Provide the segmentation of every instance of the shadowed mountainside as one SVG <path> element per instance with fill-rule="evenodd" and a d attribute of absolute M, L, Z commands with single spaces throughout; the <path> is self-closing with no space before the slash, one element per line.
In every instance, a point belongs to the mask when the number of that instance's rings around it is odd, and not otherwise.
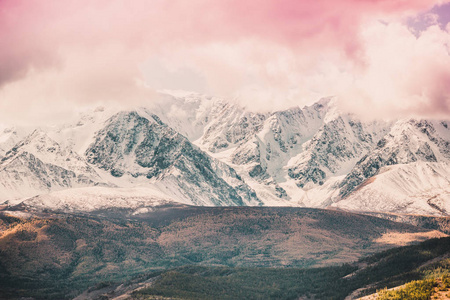
<path fill-rule="evenodd" d="M 412 280 L 420 280 L 407 285 L 407 289 L 401 293 L 388 293 L 381 299 L 431 299 L 429 293 L 434 294 L 433 299 L 448 299 L 447 295 L 450 288 L 450 237 L 438 239 L 432 239 L 416 245 L 390 249 L 362 259 L 354 263 L 320 268 L 245 268 L 186 266 L 169 270 L 142 274 L 126 282 L 103 283 L 82 293 L 74 300 L 99 299 L 137 299 L 141 300 L 170 299 L 278 299 L 295 299 L 310 300 L 321 299 L 352 300 L 371 293 L 365 300 L 375 300 L 372 293 L 380 289 L 397 287 Z M 424 288 L 424 282 L 428 287 L 428 292 Z M 441 294 L 440 298 L 435 296 Z"/>

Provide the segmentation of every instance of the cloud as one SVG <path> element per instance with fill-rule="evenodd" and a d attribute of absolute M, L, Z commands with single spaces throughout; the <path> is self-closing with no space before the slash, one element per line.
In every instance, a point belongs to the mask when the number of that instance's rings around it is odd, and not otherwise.
<path fill-rule="evenodd" d="M 216 0 L 129 1 L 119 0 L 49 0 L 45 1 L 1 0 L 0 8 L 0 118 L 14 121 L 36 119 L 47 120 L 50 115 L 66 116 L 74 111 L 75 107 L 99 102 L 126 105 L 146 103 L 154 97 L 153 88 L 189 89 L 232 97 L 245 105 L 270 110 L 305 104 L 323 96 L 338 95 L 344 106 L 358 111 L 370 104 L 379 115 L 390 113 L 400 115 L 422 112 L 428 115 L 448 116 L 448 31 L 443 27 L 434 26 L 429 16 L 441 16 L 435 7 L 428 15 L 427 24 L 422 33 L 414 35 L 409 30 L 405 20 L 425 15 L 433 6 L 448 1 L 412 0 L 339 0 L 332 3 L 326 0 L 308 1 L 286 0 Z"/>
<path fill-rule="evenodd" d="M 341 97 L 349 109 L 365 116 L 405 117 L 410 116 L 442 118 L 448 118 L 450 114 L 450 63 L 449 48 L 450 36 L 448 30 L 433 26 L 424 31 L 417 37 L 402 24 L 397 23 L 385 24 L 379 23 L 373 25 L 364 32 L 364 37 L 366 52 L 366 68 L 355 77 L 352 86 L 344 87 L 341 93 Z"/>

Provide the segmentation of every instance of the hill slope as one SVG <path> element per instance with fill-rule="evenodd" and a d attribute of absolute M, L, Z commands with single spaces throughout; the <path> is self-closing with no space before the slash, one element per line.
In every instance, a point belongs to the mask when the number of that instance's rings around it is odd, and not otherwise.
<path fill-rule="evenodd" d="M 56 298 L 73 293 L 102 281 L 123 280 L 131 276 L 152 270 L 188 265 L 247 267 L 306 267 L 332 265 L 352 261 L 358 257 L 395 246 L 388 238 L 394 234 L 399 242 L 406 243 L 444 235 L 438 232 L 368 216 L 332 211 L 300 208 L 216 207 L 192 207 L 163 203 L 144 214 L 131 215 L 125 210 L 107 210 L 93 211 L 90 216 L 18 210 L 0 212 L 0 273 L 3 293 L 39 296 L 45 298 Z"/>
<path fill-rule="evenodd" d="M 77 300 L 99 297 L 106 299 L 128 295 L 128 299 L 175 299 L 314 299 L 327 299 L 346 300 L 357 299 L 361 296 L 386 287 L 390 288 L 414 280 L 426 279 L 434 290 L 434 282 L 447 281 L 446 287 L 441 283 L 440 290 L 447 290 L 444 295 L 448 293 L 450 286 L 449 276 L 450 272 L 450 238 L 443 238 L 430 240 L 417 245 L 391 249 L 362 259 L 355 263 L 323 268 L 300 269 L 296 268 L 241 268 L 192 266 L 182 267 L 166 271 L 144 274 L 126 283 L 121 282 L 103 285 L 84 292 Z M 421 289 L 414 290 L 422 285 L 413 285 L 408 292 L 384 299 L 431 299 L 427 296 L 419 298 Z"/>

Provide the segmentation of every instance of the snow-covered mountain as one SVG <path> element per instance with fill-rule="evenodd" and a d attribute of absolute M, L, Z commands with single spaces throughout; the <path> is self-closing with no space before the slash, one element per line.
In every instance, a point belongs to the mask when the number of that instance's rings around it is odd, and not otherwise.
<path fill-rule="evenodd" d="M 91 197 L 100 204 L 90 203 L 85 207 L 126 206 L 128 202 L 141 207 L 147 202 L 152 206 L 155 198 L 195 205 L 257 205 L 331 207 L 360 211 L 376 211 L 439 214 L 447 214 L 450 210 L 448 202 L 450 174 L 447 170 L 450 163 L 450 122 L 425 120 L 372 121 L 368 122 L 340 111 L 332 98 L 325 98 L 312 105 L 301 108 L 295 107 L 282 111 L 258 113 L 223 99 L 192 93 L 165 93 L 161 99 L 148 106 L 126 111 L 100 108 L 84 113 L 78 120 L 59 126 L 38 129 L 28 132 L 14 128 L 4 129 L 0 134 L 0 201 L 38 206 L 71 207 L 70 201 L 77 203 L 73 207 L 82 211 L 80 194 L 69 190 L 99 187 L 99 197 Z M 64 199 L 64 205 L 57 201 L 58 197 Z M 111 197 L 115 190 L 120 197 Z"/>
<path fill-rule="evenodd" d="M 227 165 L 209 156 L 194 145 L 184 136 L 162 122 L 157 116 L 146 111 L 121 112 L 111 117 L 106 123 L 104 128 L 97 132 L 92 143 L 85 152 L 85 156 L 88 162 L 103 170 L 107 171 L 114 177 L 128 176 L 130 181 L 136 179 L 152 182 L 162 187 L 171 187 L 165 191 L 170 195 L 198 205 L 258 205 L 260 201 L 255 194 L 245 183 L 235 171 Z"/>

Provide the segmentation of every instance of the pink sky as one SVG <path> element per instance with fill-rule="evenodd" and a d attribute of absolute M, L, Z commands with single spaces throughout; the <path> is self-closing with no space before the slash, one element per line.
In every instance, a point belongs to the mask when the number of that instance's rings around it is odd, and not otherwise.
<path fill-rule="evenodd" d="M 336 96 L 344 109 L 368 116 L 401 117 L 413 115 L 441 118 L 450 117 L 450 82 L 449 29 L 450 11 L 448 1 L 420 0 L 338 0 L 334 1 L 264 0 L 160 0 L 144 1 L 100 0 L 96 1 L 78 0 L 0 0 L 0 117 L 8 123 L 60 117 L 64 118 L 78 106 L 100 103 L 125 105 L 151 102 L 157 89 L 186 89 L 239 99 L 243 105 L 259 106 L 262 110 L 278 109 L 310 103 L 326 96 Z"/>

